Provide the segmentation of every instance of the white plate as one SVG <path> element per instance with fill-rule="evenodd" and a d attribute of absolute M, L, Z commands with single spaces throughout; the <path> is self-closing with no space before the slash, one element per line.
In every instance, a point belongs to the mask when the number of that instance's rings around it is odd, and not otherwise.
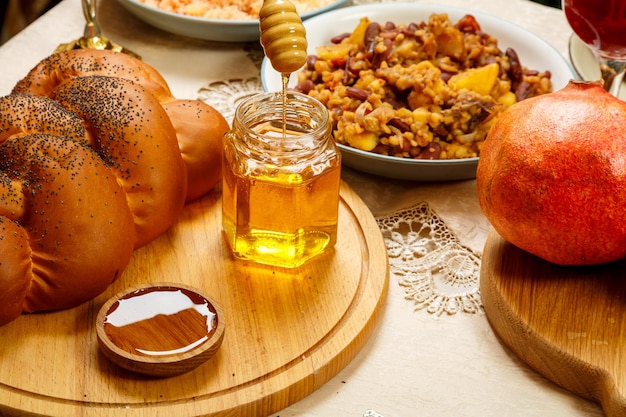
<path fill-rule="evenodd" d="M 592 51 L 576 34 L 572 34 L 569 41 L 569 55 L 574 69 L 581 79 L 588 81 L 595 81 L 601 79 L 600 69 Z"/>
<path fill-rule="evenodd" d="M 214 19 L 190 16 L 162 10 L 145 4 L 137 0 L 118 0 L 127 10 L 140 19 L 155 27 L 176 34 L 200 39 L 224 42 L 243 42 L 259 40 L 259 21 L 255 19 L 243 20 Z M 301 14 L 303 20 L 309 17 L 343 6 L 348 0 L 337 0 L 327 6 Z"/>
<path fill-rule="evenodd" d="M 373 21 L 391 21 L 397 24 L 426 21 L 432 13 L 447 13 L 451 21 L 456 21 L 466 14 L 472 14 L 485 32 L 497 37 L 500 50 L 511 46 L 515 49 L 523 65 L 530 69 L 549 70 L 552 74 L 553 89 L 557 90 L 565 86 L 570 79 L 577 78 L 569 64 L 561 54 L 544 40 L 520 27 L 495 17 L 474 11 L 435 4 L 419 3 L 382 3 L 343 8 L 319 15 L 303 22 L 307 32 L 308 50 L 309 54 L 314 54 L 318 46 L 329 44 L 331 37 L 353 30 L 363 16 L 367 16 Z M 474 178 L 477 164 L 478 158 L 447 160 L 417 160 L 386 156 L 360 150 L 339 144 L 345 165 L 355 169 L 377 175 L 396 179 L 424 181 L 444 181 Z M 267 91 L 280 91 L 281 87 L 280 75 L 274 70 L 268 60 L 264 59 L 261 70 L 262 86 Z M 294 86 L 298 80 L 292 75 L 289 86 Z"/>
<path fill-rule="evenodd" d="M 590 48 L 575 34 L 572 34 L 569 41 L 569 55 L 574 69 L 581 79 L 587 81 L 597 81 L 601 79 L 600 69 L 594 54 Z M 621 100 L 626 100 L 626 87 L 622 87 L 619 94 Z"/>

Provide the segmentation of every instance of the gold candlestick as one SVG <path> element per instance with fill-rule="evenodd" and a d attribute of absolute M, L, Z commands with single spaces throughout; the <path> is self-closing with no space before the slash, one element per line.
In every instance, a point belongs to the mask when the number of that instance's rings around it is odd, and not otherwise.
<path fill-rule="evenodd" d="M 71 42 L 59 45 L 54 52 L 59 52 L 67 50 L 78 49 L 90 49 L 111 50 L 128 54 L 140 59 L 140 56 L 117 43 L 110 40 L 102 35 L 96 16 L 96 0 L 82 0 L 82 6 L 83 12 L 86 22 L 83 36 Z"/>

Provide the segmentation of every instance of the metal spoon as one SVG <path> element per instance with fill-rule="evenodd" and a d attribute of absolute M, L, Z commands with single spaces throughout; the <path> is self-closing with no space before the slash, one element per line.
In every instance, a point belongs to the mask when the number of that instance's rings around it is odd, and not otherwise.
<path fill-rule="evenodd" d="M 59 45 L 54 52 L 76 49 L 88 49 L 111 50 L 128 54 L 140 59 L 140 56 L 119 44 L 112 41 L 102 35 L 100 29 L 96 16 L 96 0 L 82 0 L 82 8 L 86 23 L 84 31 L 84 35 L 80 38 L 71 42 Z"/>

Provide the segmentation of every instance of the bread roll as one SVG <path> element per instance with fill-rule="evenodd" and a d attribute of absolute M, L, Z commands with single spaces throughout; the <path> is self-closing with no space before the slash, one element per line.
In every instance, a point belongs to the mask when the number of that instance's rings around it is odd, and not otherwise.
<path fill-rule="evenodd" d="M 174 100 L 162 104 L 176 130 L 179 148 L 188 170 L 188 177 L 187 201 L 192 201 L 204 195 L 216 185 L 222 179 L 222 150 L 223 136 L 229 129 L 229 125 L 221 114 L 215 109 L 196 100 Z"/>
<path fill-rule="evenodd" d="M 199 100 L 179 100 L 173 96 L 167 83 L 157 70 L 146 63 L 127 54 L 106 50 L 78 49 L 56 53 L 43 60 L 15 85 L 12 93 L 22 93 L 50 96 L 58 86 L 76 77 L 91 75 L 102 75 L 122 78 L 135 82 L 154 95 L 164 107 L 176 131 L 180 149 L 188 171 L 188 194 L 185 201 L 193 201 L 210 191 L 221 178 L 221 165 L 222 137 L 229 129 L 229 125 L 222 115 L 211 106 Z"/>

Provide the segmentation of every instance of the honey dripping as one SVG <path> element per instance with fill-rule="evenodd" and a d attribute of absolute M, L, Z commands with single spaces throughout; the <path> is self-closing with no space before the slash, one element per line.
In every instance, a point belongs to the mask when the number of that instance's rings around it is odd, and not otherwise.
<path fill-rule="evenodd" d="M 283 136 L 286 136 L 286 117 L 287 93 L 290 74 L 298 70 L 306 63 L 307 55 L 307 42 L 305 29 L 294 5 L 288 0 L 265 0 L 259 13 L 260 23 L 260 40 L 266 56 L 269 60 L 273 68 L 281 74 L 283 109 Z"/>

